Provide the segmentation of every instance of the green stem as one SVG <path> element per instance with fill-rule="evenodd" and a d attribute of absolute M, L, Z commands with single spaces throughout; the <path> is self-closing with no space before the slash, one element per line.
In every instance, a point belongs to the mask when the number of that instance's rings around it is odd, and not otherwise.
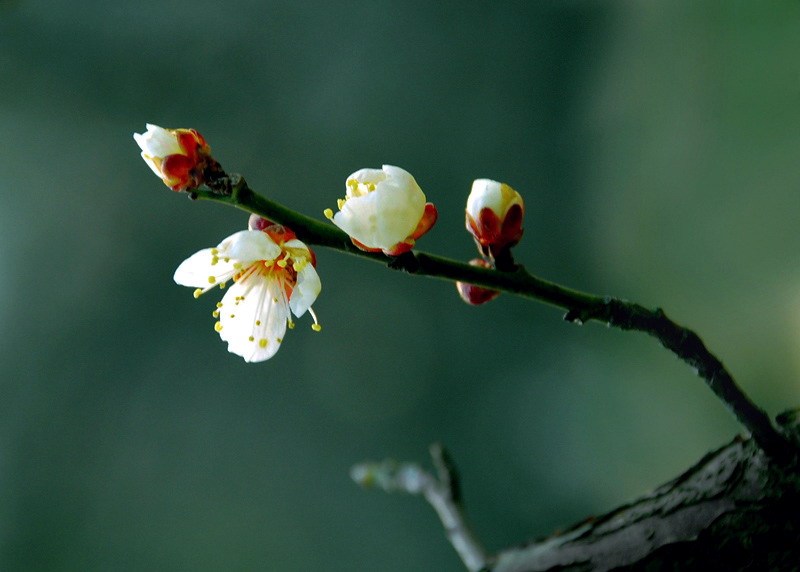
<path fill-rule="evenodd" d="M 378 253 L 364 252 L 353 245 L 347 234 L 334 226 L 298 213 L 253 192 L 243 178 L 232 175 L 224 187 L 226 192 L 194 191 L 190 197 L 227 204 L 291 228 L 301 240 L 310 245 L 326 247 L 381 263 L 393 269 L 405 271 L 412 274 L 468 283 L 537 300 L 568 311 L 564 319 L 576 324 L 594 320 L 620 329 L 642 331 L 658 339 L 662 345 L 692 367 L 714 393 L 720 398 L 766 453 L 776 461 L 787 462 L 795 458 L 797 451 L 795 446 L 775 428 L 767 414 L 750 401 L 718 358 L 709 351 L 696 333 L 672 321 L 660 308 L 651 310 L 637 304 L 615 298 L 597 296 L 570 289 L 534 276 L 519 265 L 514 272 L 503 272 L 479 267 L 423 252 L 408 252 L 395 258 Z"/>

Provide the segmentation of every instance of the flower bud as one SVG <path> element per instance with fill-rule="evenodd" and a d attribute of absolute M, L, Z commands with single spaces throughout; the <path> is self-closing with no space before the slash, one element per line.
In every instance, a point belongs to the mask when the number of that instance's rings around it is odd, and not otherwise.
<path fill-rule="evenodd" d="M 197 189 L 203 182 L 203 171 L 212 160 L 210 154 L 210 148 L 203 137 L 193 129 L 167 129 L 147 123 L 147 132 L 140 134 L 135 132 L 133 136 L 142 151 L 141 156 L 156 175 L 160 177 L 167 186 L 175 191 L 187 191 Z"/>
<path fill-rule="evenodd" d="M 326 209 L 325 214 L 337 226 L 347 233 L 355 245 L 362 250 L 376 252 L 380 251 L 389 256 L 396 256 L 413 248 L 415 241 L 431 228 L 437 219 L 437 211 L 433 204 L 426 202 L 426 197 L 410 173 L 398 167 L 385 165 L 380 169 L 362 169 L 350 175 L 347 180 L 345 198 L 338 201 L 339 212 L 334 215 L 332 209 Z"/>
<path fill-rule="evenodd" d="M 505 249 L 511 248 L 518 243 L 523 233 L 522 222 L 524 211 L 523 199 L 516 191 L 506 184 L 487 179 L 476 179 L 473 184 L 467 203 L 466 214 L 466 228 L 473 236 L 483 255 L 492 258 Z"/>
<path fill-rule="evenodd" d="M 482 305 L 496 298 L 500 293 L 499 291 L 458 281 L 456 284 L 460 297 L 467 303 L 471 305 Z M 493 268 L 492 263 L 480 258 L 469 260 L 469 265 L 486 268 Z"/>

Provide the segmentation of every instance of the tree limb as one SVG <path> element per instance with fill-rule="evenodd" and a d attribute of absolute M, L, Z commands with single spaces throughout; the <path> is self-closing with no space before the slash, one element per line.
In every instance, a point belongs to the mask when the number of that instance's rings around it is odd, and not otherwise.
<path fill-rule="evenodd" d="M 752 439 L 737 438 L 731 443 L 708 454 L 689 470 L 645 496 L 599 517 L 588 519 L 554 536 L 502 551 L 495 558 L 491 572 L 508 572 L 638 570 L 667 570 L 784 571 L 797 570 L 800 562 L 800 523 L 797 518 L 797 507 L 800 500 L 800 475 L 797 464 L 775 465 Z M 789 429 L 795 439 L 798 434 L 796 424 Z"/>
<path fill-rule="evenodd" d="M 223 203 L 266 218 L 289 227 L 307 244 L 326 247 L 385 264 L 390 268 L 418 275 L 468 283 L 537 300 L 567 310 L 565 320 L 579 324 L 594 320 L 624 330 L 638 330 L 654 336 L 668 349 L 693 368 L 709 387 L 727 406 L 736 418 L 750 433 L 761 448 L 774 460 L 784 463 L 792 463 L 798 451 L 774 426 L 767 415 L 748 398 L 718 358 L 708 350 L 697 334 L 669 319 L 661 309 L 650 310 L 640 305 L 616 298 L 597 296 L 570 289 L 534 276 L 518 265 L 514 271 L 505 272 L 474 266 L 423 252 L 408 252 L 394 258 L 379 253 L 365 252 L 355 247 L 346 234 L 334 226 L 296 212 L 253 192 L 242 177 L 235 174 L 227 175 L 220 169 L 206 182 L 211 191 L 197 190 L 189 194 L 191 198 Z"/>

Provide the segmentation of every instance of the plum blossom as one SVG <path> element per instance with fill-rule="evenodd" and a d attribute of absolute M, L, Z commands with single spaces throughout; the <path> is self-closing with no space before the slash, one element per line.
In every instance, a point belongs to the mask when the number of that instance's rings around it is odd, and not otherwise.
<path fill-rule="evenodd" d="M 382 169 L 361 169 L 347 177 L 345 198 L 338 200 L 339 211 L 334 215 L 331 209 L 325 209 L 325 216 L 350 236 L 353 243 L 362 250 L 376 252 L 380 251 L 389 256 L 396 256 L 413 248 L 415 241 L 431 228 L 437 219 L 437 211 L 433 204 L 426 202 L 426 197 L 411 174 L 398 167 L 383 164 Z"/>
<path fill-rule="evenodd" d="M 228 350 L 244 358 L 245 362 L 259 362 L 269 359 L 278 351 L 287 328 L 295 327 L 290 314 L 300 318 L 307 310 L 314 319 L 313 329 L 319 332 L 321 328 L 311 307 L 321 290 L 321 281 L 315 269 L 314 253 L 287 228 L 261 219 L 262 224 L 250 225 L 250 229 L 238 232 L 226 238 L 215 248 L 204 249 L 192 255 L 177 268 L 173 278 L 178 284 L 196 288 L 194 295 L 198 297 L 216 286 L 224 288 L 229 280 L 233 281 L 213 314 L 218 320 L 214 326 L 223 341 L 228 342 Z"/>

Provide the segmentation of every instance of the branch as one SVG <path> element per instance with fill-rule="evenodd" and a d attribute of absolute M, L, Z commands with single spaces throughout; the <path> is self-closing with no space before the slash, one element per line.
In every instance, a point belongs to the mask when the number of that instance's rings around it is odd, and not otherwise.
<path fill-rule="evenodd" d="M 566 288 L 530 274 L 521 265 L 509 273 L 474 266 L 423 252 L 408 252 L 394 258 L 378 253 L 364 252 L 354 246 L 346 234 L 334 226 L 296 212 L 253 192 L 241 176 L 232 173 L 207 182 L 212 191 L 197 190 L 189 194 L 192 199 L 208 200 L 229 205 L 290 227 L 306 244 L 326 247 L 384 264 L 391 268 L 412 274 L 468 283 L 537 300 L 567 310 L 564 320 L 580 324 L 593 320 L 624 330 L 638 330 L 654 336 L 665 347 L 693 368 L 715 394 L 725 403 L 736 418 L 750 433 L 758 444 L 772 459 L 782 463 L 791 461 L 797 455 L 797 447 L 775 428 L 766 413 L 751 402 L 718 358 L 709 351 L 696 333 L 671 321 L 660 308 L 651 310 L 637 304 L 615 298 L 597 296 Z"/>
<path fill-rule="evenodd" d="M 477 572 L 486 568 L 488 560 L 484 549 L 467 522 L 460 496 L 458 477 L 449 455 L 441 445 L 433 444 L 430 448 L 430 453 L 437 471 L 438 478 L 418 465 L 411 463 L 397 465 L 394 461 L 386 460 L 380 463 L 365 463 L 354 466 L 351 471 L 351 476 L 355 482 L 364 487 L 376 486 L 387 492 L 399 491 L 414 495 L 422 494 L 439 516 L 448 538 L 469 572 Z"/>
<path fill-rule="evenodd" d="M 736 438 L 732 443 L 708 454 L 683 474 L 629 504 L 617 508 L 604 515 L 587 519 L 553 536 L 502 550 L 493 559 L 492 572 L 541 572 L 559 570 L 724 570 L 728 571 L 761 570 L 797 570 L 800 548 L 795 505 L 800 497 L 800 478 L 797 465 L 776 466 L 753 441 Z M 799 437 L 795 411 L 778 419 L 792 438 Z"/>

